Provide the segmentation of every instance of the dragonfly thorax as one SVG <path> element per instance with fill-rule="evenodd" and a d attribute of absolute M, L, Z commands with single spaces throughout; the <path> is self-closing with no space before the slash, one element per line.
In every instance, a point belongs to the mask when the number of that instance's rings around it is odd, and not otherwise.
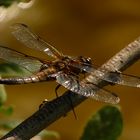
<path fill-rule="evenodd" d="M 72 62 L 74 61 L 70 58 L 72 57 L 66 56 L 63 57 L 63 58 L 59 60 L 55 60 L 53 63 L 53 65 L 57 70 L 61 71 L 65 70 L 63 71 L 67 72 L 71 70 L 71 65 L 70 67 L 71 63 Z M 72 69 L 72 71 L 73 71 L 73 70 Z"/>
<path fill-rule="evenodd" d="M 66 66 L 65 62 L 61 61 L 58 61 L 55 66 L 57 69 L 62 70 L 66 67 Z"/>

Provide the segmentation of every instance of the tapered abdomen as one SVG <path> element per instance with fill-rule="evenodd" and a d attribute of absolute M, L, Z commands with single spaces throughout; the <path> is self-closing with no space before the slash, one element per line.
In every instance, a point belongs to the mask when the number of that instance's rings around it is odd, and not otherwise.
<path fill-rule="evenodd" d="M 56 73 L 56 69 L 52 68 L 48 68 L 48 69 L 43 70 L 33 75 L 25 77 L 17 77 L 5 78 L 1 78 L 0 80 L 0 84 L 14 85 L 19 84 L 23 84 L 34 83 L 53 80 L 55 79 L 55 77 L 51 77 L 52 74 Z"/>

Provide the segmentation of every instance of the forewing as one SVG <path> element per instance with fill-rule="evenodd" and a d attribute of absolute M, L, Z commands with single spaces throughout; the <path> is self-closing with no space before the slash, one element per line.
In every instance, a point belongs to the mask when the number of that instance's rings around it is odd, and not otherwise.
<path fill-rule="evenodd" d="M 53 46 L 46 42 L 30 30 L 27 26 L 27 25 L 19 23 L 15 24 L 11 27 L 15 30 L 11 33 L 16 37 L 16 39 L 20 41 L 28 47 L 34 49 L 41 51 L 42 51 L 48 55 L 54 58 L 61 58 L 62 54 L 56 49 Z"/>
<path fill-rule="evenodd" d="M 62 85 L 69 90 L 78 94 L 82 95 L 86 97 L 90 97 L 96 100 L 104 102 L 113 104 L 117 104 L 120 100 L 118 96 L 115 94 L 105 89 L 101 88 L 100 89 L 97 85 L 84 83 L 78 81 L 78 79 L 75 79 L 77 78 L 71 75 L 68 75 L 64 73 L 61 73 L 56 76 L 56 78 L 58 83 Z M 98 92 L 96 91 L 101 90 Z"/>
<path fill-rule="evenodd" d="M 35 72 L 39 71 L 40 68 L 42 64 L 41 62 L 33 57 L 25 55 L 26 54 L 21 53 L 9 48 L 2 46 L 0 46 L 0 59 L 2 59 L 8 62 L 14 63 L 19 65 L 20 66 L 24 68 L 30 72 Z"/>

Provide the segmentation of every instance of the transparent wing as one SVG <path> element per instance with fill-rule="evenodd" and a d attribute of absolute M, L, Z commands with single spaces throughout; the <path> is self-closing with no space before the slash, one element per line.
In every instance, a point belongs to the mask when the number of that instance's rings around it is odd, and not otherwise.
<path fill-rule="evenodd" d="M 127 74 L 116 72 L 110 72 L 110 74 L 104 77 L 98 77 L 101 78 L 103 80 L 113 83 L 121 85 L 123 85 L 127 86 L 140 88 L 140 77 Z M 74 64 L 70 64 L 68 65 L 72 65 L 72 66 L 82 70 L 83 71 L 88 72 L 86 73 L 90 73 L 96 70 L 97 72 L 98 70 L 99 75 L 103 75 L 103 72 L 100 71 L 93 67 L 93 65 L 85 64 L 86 63 L 81 64 L 83 63 L 78 64 L 74 63 L 76 64 L 72 63 Z"/>
<path fill-rule="evenodd" d="M 140 88 L 140 77 L 135 76 L 121 73 L 115 72 L 110 72 L 110 75 L 106 77 L 104 77 L 104 81 L 105 80 L 112 83 L 123 85 L 134 87 L 136 87 Z"/>
<path fill-rule="evenodd" d="M 118 96 L 115 94 L 105 89 L 101 88 L 100 88 L 96 85 L 92 84 L 88 84 L 77 81 L 79 80 L 75 78 L 77 77 L 71 76 L 73 75 L 68 75 L 64 73 L 61 73 L 56 76 L 56 78 L 58 83 L 62 85 L 66 88 L 78 94 L 82 95 L 86 97 L 90 97 L 96 100 L 104 102 L 113 104 L 117 104 L 120 100 Z M 100 90 L 100 92 L 96 92 L 99 90 Z"/>
<path fill-rule="evenodd" d="M 19 23 L 15 24 L 11 27 L 15 30 L 11 33 L 16 37 L 16 39 L 20 41 L 28 47 L 34 49 L 41 51 L 42 51 L 48 55 L 54 58 L 61 58 L 62 54 L 56 49 L 53 46 L 46 42 L 30 30 L 27 26 L 27 25 Z"/>
<path fill-rule="evenodd" d="M 0 59 L 2 59 L 9 62 L 17 64 L 20 66 L 21 66 L 31 72 L 35 72 L 39 71 L 40 68 L 43 63 L 36 58 L 30 56 L 24 55 L 26 54 L 21 53 L 9 48 L 2 46 L 0 46 Z"/>

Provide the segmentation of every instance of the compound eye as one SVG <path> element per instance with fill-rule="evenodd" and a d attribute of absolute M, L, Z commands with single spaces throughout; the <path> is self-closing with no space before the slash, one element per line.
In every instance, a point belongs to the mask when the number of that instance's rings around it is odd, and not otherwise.
<path fill-rule="evenodd" d="M 92 61 L 90 57 L 88 57 L 87 60 L 88 63 L 91 63 Z"/>
<path fill-rule="evenodd" d="M 92 62 L 91 58 L 89 56 L 88 58 L 81 56 L 79 56 L 80 61 L 84 63 L 91 64 Z"/>

